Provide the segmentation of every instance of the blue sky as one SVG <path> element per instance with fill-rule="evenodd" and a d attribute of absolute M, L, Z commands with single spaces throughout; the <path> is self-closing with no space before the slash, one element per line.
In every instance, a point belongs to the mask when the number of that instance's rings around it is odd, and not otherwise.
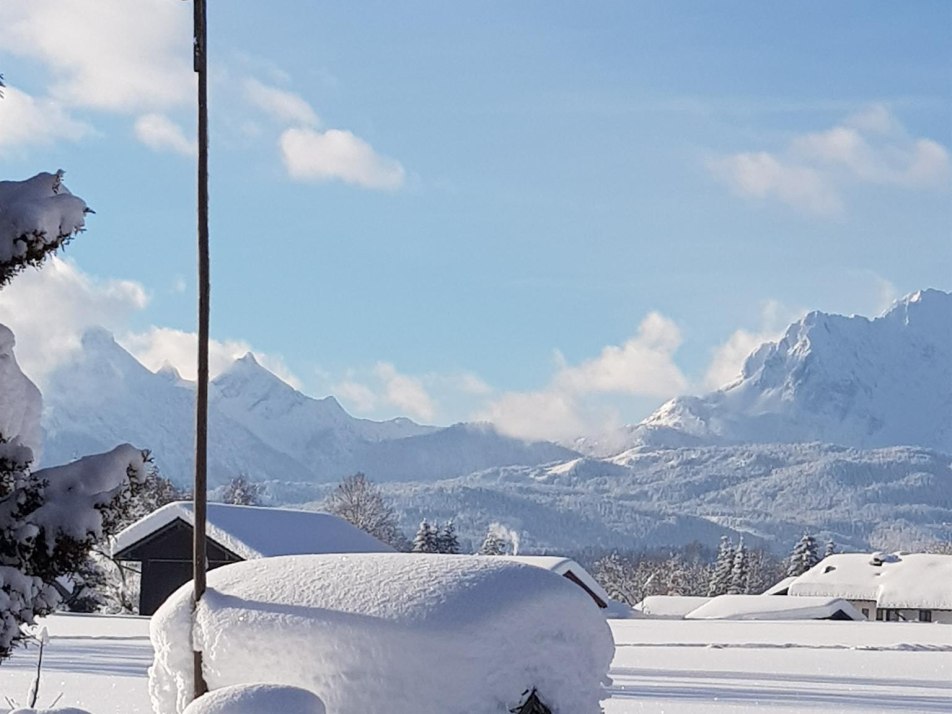
<path fill-rule="evenodd" d="M 355 414 L 376 418 L 402 415 L 438 423 L 489 417 L 514 434 L 561 438 L 638 420 L 668 397 L 707 390 L 736 374 L 745 353 L 809 309 L 875 315 L 903 294 L 925 287 L 952 288 L 952 219 L 949 154 L 952 119 L 952 6 L 946 2 L 676 3 L 213 2 L 210 11 L 213 314 L 214 368 L 248 349 L 309 395 L 335 394 Z M 83 327 L 102 323 L 152 368 L 170 360 L 184 373 L 194 372 L 194 81 L 190 72 L 191 4 L 169 0 L 13 0 L 0 7 L 0 66 L 9 87 L 0 108 L 0 164 L 6 179 L 64 167 L 68 185 L 98 211 L 61 263 L 17 281 L 0 296 L 0 317 L 18 332 L 20 360 L 38 380 L 71 352 Z M 40 324 L 36 306 L 56 302 L 59 318 Z"/>

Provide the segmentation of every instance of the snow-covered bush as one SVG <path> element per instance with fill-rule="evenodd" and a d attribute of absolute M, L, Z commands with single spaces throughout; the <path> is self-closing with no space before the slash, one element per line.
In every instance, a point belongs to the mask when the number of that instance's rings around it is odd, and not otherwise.
<path fill-rule="evenodd" d="M 286 685 L 260 684 L 246 684 L 226 687 L 208 693 L 193 702 L 184 710 L 183 714 L 262 714 L 266 713 L 295 714 L 325 714 L 325 708 L 319 697 L 307 690 L 297 687 Z"/>
<path fill-rule="evenodd" d="M 20 627 L 32 623 L 35 616 L 49 613 L 61 598 L 56 586 L 58 577 L 78 570 L 94 541 L 117 526 L 129 496 L 146 475 L 148 454 L 125 444 L 108 453 L 87 457 L 67 465 L 33 472 L 31 466 L 39 451 L 41 399 L 39 391 L 20 370 L 13 353 L 14 337 L 8 328 L 0 325 L 0 660 L 9 655 L 13 646 L 25 636 Z M 87 207 L 83 200 L 72 195 L 61 182 L 63 172 L 43 173 L 25 181 L 0 181 L 0 287 L 26 266 L 37 266 L 83 228 Z"/>
<path fill-rule="evenodd" d="M 155 714 L 179 714 L 192 697 L 192 646 L 203 652 L 204 677 L 211 690 L 242 683 L 271 682 L 299 686 L 316 693 L 333 714 L 464 712 L 468 714 L 501 714 L 521 704 L 532 688 L 553 714 L 596 714 L 614 647 L 608 623 L 586 593 L 568 580 L 543 569 L 498 558 L 453 555 L 371 554 L 289 556 L 248 561 L 218 568 L 208 573 L 208 590 L 193 615 L 191 584 L 181 587 L 153 616 L 150 630 L 156 658 L 150 672 L 150 690 Z"/>

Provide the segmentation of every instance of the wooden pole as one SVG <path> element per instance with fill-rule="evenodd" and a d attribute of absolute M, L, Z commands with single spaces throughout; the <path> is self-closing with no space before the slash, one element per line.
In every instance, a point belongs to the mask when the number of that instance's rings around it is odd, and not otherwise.
<path fill-rule="evenodd" d="M 208 380 L 209 309 L 210 297 L 208 207 L 208 138 L 207 93 L 206 16 L 206 0 L 194 0 L 194 70 L 198 76 L 198 296 L 198 350 L 194 498 L 193 561 L 194 603 L 196 609 L 205 591 L 206 583 L 207 451 Z M 202 669 L 202 652 L 194 651 L 194 695 L 197 699 L 207 691 Z"/>

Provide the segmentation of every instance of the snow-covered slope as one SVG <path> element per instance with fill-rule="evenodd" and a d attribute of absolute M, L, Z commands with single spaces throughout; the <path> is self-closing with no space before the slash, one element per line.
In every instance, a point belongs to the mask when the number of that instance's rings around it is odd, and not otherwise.
<path fill-rule="evenodd" d="M 242 473 L 254 480 L 278 479 L 293 482 L 336 481 L 361 469 L 376 481 L 447 478 L 501 465 L 531 465 L 573 458 L 574 452 L 549 443 L 528 443 L 506 437 L 483 425 L 458 425 L 446 428 L 420 425 L 404 418 L 378 422 L 350 417 L 333 397 L 314 399 L 296 391 L 246 354 L 212 382 L 209 397 L 209 479 L 215 485 Z M 150 447 L 161 472 L 181 484 L 190 481 L 193 461 L 194 386 L 168 367 L 154 373 L 144 367 L 103 329 L 92 329 L 83 336 L 82 348 L 71 361 L 59 367 L 47 380 L 43 420 L 47 461 L 56 464 L 125 440 Z"/>
<path fill-rule="evenodd" d="M 926 289 L 896 302 L 885 314 L 873 320 L 812 312 L 789 327 L 781 341 L 762 345 L 748 357 L 738 380 L 715 392 L 701 397 L 681 397 L 668 402 L 642 423 L 611 441 L 612 445 L 691 446 L 702 444 L 826 442 L 863 449 L 907 445 L 952 452 L 952 294 Z"/>

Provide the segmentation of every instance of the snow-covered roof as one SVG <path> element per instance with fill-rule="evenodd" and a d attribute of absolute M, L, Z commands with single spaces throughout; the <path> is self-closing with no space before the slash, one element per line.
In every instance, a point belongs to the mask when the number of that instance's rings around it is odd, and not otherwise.
<path fill-rule="evenodd" d="M 711 598 L 699 596 L 675 596 L 657 595 L 644 598 L 641 602 L 634 606 L 634 610 L 638 611 L 647 617 L 679 619 L 708 602 Z"/>
<path fill-rule="evenodd" d="M 508 556 L 499 556 L 511 561 L 518 562 L 543 568 L 551 571 L 559 575 L 565 576 L 570 573 L 589 591 L 606 604 L 610 602 L 610 597 L 601 585 L 583 568 L 575 561 L 569 558 L 558 556 Z"/>
<path fill-rule="evenodd" d="M 790 585 L 796 578 L 796 576 L 787 576 L 763 592 L 764 595 L 786 595 Z"/>
<path fill-rule="evenodd" d="M 243 506 L 209 503 L 207 507 L 206 533 L 209 538 L 245 560 L 283 555 L 330 553 L 393 552 L 394 549 L 339 517 L 328 513 L 279 508 Z M 178 519 L 193 527 L 194 523 L 193 503 L 189 502 L 173 502 L 162 507 L 129 526 L 116 536 L 113 546 L 113 553 L 119 553 Z"/>
<path fill-rule="evenodd" d="M 881 608 L 899 608 L 952 610 L 952 555 L 914 553 L 874 554 L 850 553 L 831 555 L 805 573 L 797 577 L 789 587 L 789 596 L 821 596 L 873 601 Z"/>
<path fill-rule="evenodd" d="M 863 620 L 867 619 L 852 605 L 844 599 L 825 597 L 776 597 L 761 595 L 720 595 L 686 615 L 684 619 L 695 620 L 701 619 L 732 620 L 792 620 L 825 619 L 832 617 L 838 612 L 853 620 Z"/>

